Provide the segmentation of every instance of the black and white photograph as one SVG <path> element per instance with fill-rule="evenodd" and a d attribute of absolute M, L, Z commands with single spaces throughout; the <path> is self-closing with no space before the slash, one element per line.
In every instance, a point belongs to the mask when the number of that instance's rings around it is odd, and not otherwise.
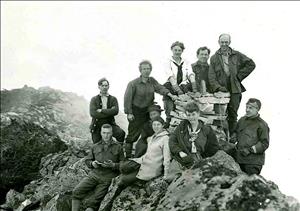
<path fill-rule="evenodd" d="M 299 79 L 300 2 L 295 1 L 82 1 L 1 1 L 1 126 L 0 155 L 0 211 L 189 211 L 300 211 L 300 146 Z"/>

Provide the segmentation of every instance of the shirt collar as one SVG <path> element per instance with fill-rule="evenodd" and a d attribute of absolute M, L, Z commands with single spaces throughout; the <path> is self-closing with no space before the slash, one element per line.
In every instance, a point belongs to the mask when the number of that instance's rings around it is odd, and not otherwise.
<path fill-rule="evenodd" d="M 228 54 L 228 56 L 235 53 L 233 49 L 229 47 Z M 222 50 L 221 52 L 221 47 L 217 52 L 219 55 L 223 55 Z"/>
<path fill-rule="evenodd" d="M 251 117 L 247 117 L 246 115 L 246 119 L 256 119 L 260 117 L 260 114 L 256 114 L 258 115 Z"/>
<path fill-rule="evenodd" d="M 98 143 L 101 143 L 101 145 L 105 145 L 109 146 L 113 144 L 114 142 L 112 138 L 109 142 L 106 142 L 101 139 L 102 140 Z"/>
<path fill-rule="evenodd" d="M 140 76 L 138 80 L 139 83 L 144 83 L 142 80 L 142 76 Z M 150 79 L 150 76 L 147 81 L 148 83 Z"/>
<path fill-rule="evenodd" d="M 197 59 L 196 65 L 201 66 L 208 66 L 208 65 L 207 61 L 206 63 L 203 63 L 198 60 Z"/>
<path fill-rule="evenodd" d="M 170 61 L 174 62 L 179 65 L 183 63 L 184 61 L 184 59 L 182 57 L 179 64 L 174 60 L 172 56 L 171 55 Z"/>
<path fill-rule="evenodd" d="M 110 95 L 108 93 L 104 94 L 100 93 L 99 94 L 100 97 L 104 96 L 108 97 Z"/>

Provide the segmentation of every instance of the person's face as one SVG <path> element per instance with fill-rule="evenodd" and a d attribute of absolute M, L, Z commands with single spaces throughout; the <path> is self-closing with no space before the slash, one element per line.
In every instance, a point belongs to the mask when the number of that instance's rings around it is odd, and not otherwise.
<path fill-rule="evenodd" d="M 172 49 L 173 56 L 176 57 L 181 57 L 181 56 L 183 52 L 183 50 L 178 46 L 174 46 Z"/>
<path fill-rule="evenodd" d="M 163 130 L 163 124 L 162 123 L 158 121 L 154 121 L 153 123 L 152 121 L 152 128 L 155 133 L 157 133 Z"/>
<path fill-rule="evenodd" d="M 197 56 L 199 61 L 202 63 L 207 63 L 209 56 L 208 50 L 200 50 L 198 56 Z"/>
<path fill-rule="evenodd" d="M 220 37 L 219 42 L 219 43 L 221 50 L 225 51 L 228 50 L 229 46 L 231 41 L 230 42 L 230 37 L 228 35 L 224 35 Z"/>
<path fill-rule="evenodd" d="M 187 120 L 192 124 L 196 123 L 196 121 L 197 123 L 200 116 L 200 112 L 193 111 L 195 112 L 185 112 L 187 117 Z"/>
<path fill-rule="evenodd" d="M 246 116 L 248 117 L 252 117 L 257 116 L 259 109 L 258 111 L 258 107 L 256 103 L 250 103 L 246 104 Z"/>
<path fill-rule="evenodd" d="M 103 81 L 101 85 L 98 85 L 98 87 L 101 93 L 107 93 L 109 88 L 109 83 L 107 81 Z"/>
<path fill-rule="evenodd" d="M 158 111 L 150 111 L 149 114 L 150 120 L 152 120 L 157 117 L 160 117 L 160 112 Z"/>
<path fill-rule="evenodd" d="M 110 128 L 101 128 L 101 136 L 104 142 L 105 141 L 106 142 L 110 140 L 112 136 L 113 132 L 112 134 L 112 129 Z"/>
<path fill-rule="evenodd" d="M 142 64 L 140 68 L 140 70 L 142 77 L 147 78 L 149 77 L 152 70 L 151 71 L 151 66 L 148 64 Z"/>

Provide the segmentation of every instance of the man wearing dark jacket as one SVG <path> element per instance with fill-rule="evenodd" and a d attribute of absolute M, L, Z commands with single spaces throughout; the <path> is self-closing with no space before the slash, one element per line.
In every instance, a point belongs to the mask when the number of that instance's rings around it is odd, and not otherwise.
<path fill-rule="evenodd" d="M 193 89 L 194 92 L 199 92 L 203 94 L 204 94 L 207 92 L 212 93 L 212 91 L 209 84 L 208 77 L 209 65 L 207 61 L 208 61 L 210 53 L 210 49 L 209 49 L 206 47 L 201 47 L 197 50 L 196 54 L 197 54 L 198 61 L 192 64 L 192 69 L 195 74 L 195 79 L 196 85 Z"/>
<path fill-rule="evenodd" d="M 242 92 L 246 91 L 241 82 L 255 69 L 255 64 L 252 59 L 249 58 L 240 52 L 236 51 L 229 47 L 231 40 L 230 35 L 226 34 L 222 34 L 219 38 L 220 49 L 211 57 L 210 61 L 210 65 L 208 77 L 211 88 L 215 92 L 221 91 L 222 92 L 230 92 L 230 101 L 227 108 L 228 116 L 229 132 L 230 130 L 231 135 L 235 129 L 237 122 L 237 113 L 241 100 L 242 96 Z"/>
<path fill-rule="evenodd" d="M 104 124 L 101 129 L 101 133 L 102 139 L 97 143 L 93 145 L 91 151 L 87 156 L 85 160 L 86 165 L 91 169 L 90 173 L 74 188 L 72 195 L 72 211 L 79 211 L 80 207 L 81 200 L 86 197 L 87 193 L 91 191 L 94 191 L 92 196 L 87 200 L 88 211 L 98 210 L 99 205 L 106 194 L 113 178 L 119 175 L 119 166 L 121 161 L 124 161 L 124 155 L 121 143 L 117 142 L 112 136 L 112 127 L 108 124 Z"/>
<path fill-rule="evenodd" d="M 92 98 L 90 104 L 90 116 L 92 117 L 92 121 L 90 127 L 93 142 L 95 143 L 99 142 L 101 138 L 101 134 L 100 131 L 103 124 L 109 124 L 112 126 L 113 132 L 113 137 L 115 137 L 119 142 L 124 143 L 125 133 L 115 122 L 114 116 L 118 115 L 119 110 L 117 98 L 113 96 L 108 94 L 109 84 L 108 80 L 105 78 L 103 78 L 98 81 L 98 87 L 100 91 L 100 93 Z"/>
<path fill-rule="evenodd" d="M 237 149 L 236 156 L 236 160 L 239 164 L 242 170 L 248 174 L 260 174 L 263 165 L 265 160 L 265 151 L 269 145 L 269 129 L 268 125 L 264 120 L 260 118 L 259 111 L 261 107 L 261 103 L 258 99 L 250 98 L 246 105 L 246 115 L 239 120 L 237 124 L 236 131 L 233 138 L 236 138 L 237 143 L 236 147 Z"/>

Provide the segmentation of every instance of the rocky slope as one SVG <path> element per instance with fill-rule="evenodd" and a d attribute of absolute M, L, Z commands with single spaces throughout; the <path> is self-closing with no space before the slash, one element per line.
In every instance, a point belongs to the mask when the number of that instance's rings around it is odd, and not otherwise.
<path fill-rule="evenodd" d="M 71 153 L 82 158 L 86 153 L 86 151 L 90 145 L 88 126 L 90 120 L 88 114 L 88 104 L 85 99 L 72 93 L 68 93 L 46 87 L 36 89 L 25 86 L 23 88 L 11 90 L 1 90 L 1 159 L 0 164 L 1 168 L 0 179 L 0 193 L 5 194 L 11 187 L 21 192 L 23 187 L 31 181 L 42 177 L 39 173 L 41 159 L 45 156 L 52 153 L 62 152 L 68 149 Z M 1 195 L 2 203 L 4 195 Z"/>
<path fill-rule="evenodd" d="M 89 137 L 88 124 L 89 126 L 88 104 L 84 99 L 73 94 L 47 88 L 35 89 L 28 87 L 9 91 L 1 91 L 1 187 L 5 187 L 5 191 L 12 188 L 6 195 L 6 202 L 0 208 L 7 210 L 18 210 L 63 211 L 71 210 L 71 194 L 74 187 L 88 174 L 89 170 L 84 163 L 84 157 L 91 143 Z M 300 210 L 300 206 L 297 200 L 280 192 L 276 184 L 260 176 L 248 176 L 243 173 L 231 157 L 223 151 L 219 151 L 215 156 L 204 160 L 197 164 L 193 169 L 187 170 L 178 175 L 173 181 L 166 182 L 162 178 L 158 178 L 143 185 L 137 184 L 131 186 L 122 191 L 120 195 L 114 197 L 118 182 L 118 178 L 114 179 L 107 195 L 101 204 L 100 210 L 190 210 L 205 210 L 209 211 L 218 210 L 248 211 L 255 210 Z M 19 189 L 16 182 L 12 185 L 11 181 L 19 181 Z M 84 202 L 81 211 L 86 207 Z"/>

